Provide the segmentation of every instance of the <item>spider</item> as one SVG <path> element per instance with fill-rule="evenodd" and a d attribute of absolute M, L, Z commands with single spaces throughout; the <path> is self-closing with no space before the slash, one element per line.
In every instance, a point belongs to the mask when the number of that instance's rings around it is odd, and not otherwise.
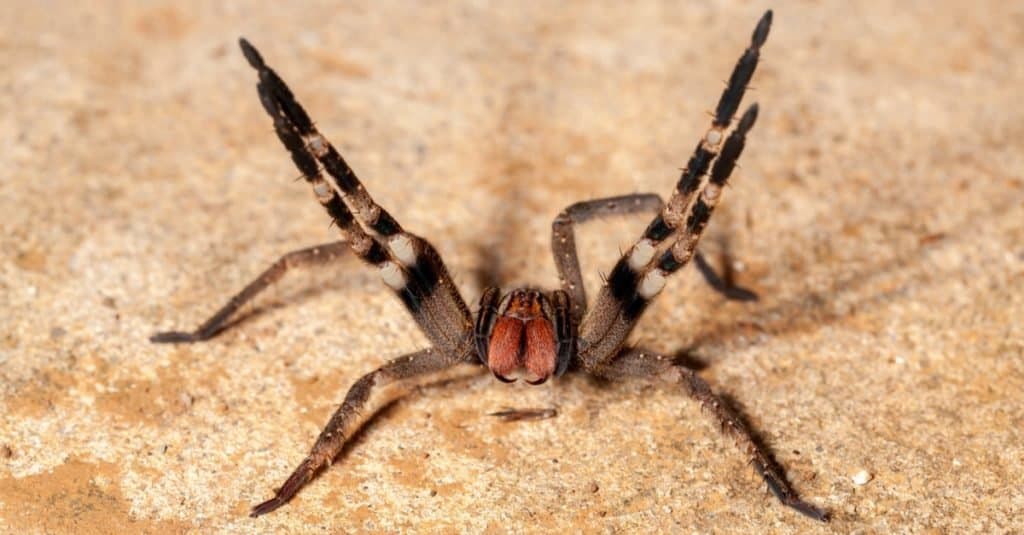
<path fill-rule="evenodd" d="M 769 451 L 759 442 L 735 410 L 696 373 L 675 360 L 649 350 L 626 345 L 627 336 L 670 276 L 693 259 L 712 286 L 734 299 L 749 300 L 757 296 L 721 281 L 695 249 L 758 116 L 756 103 L 745 110 L 730 133 L 726 136 L 756 66 L 772 22 L 772 11 L 765 12 L 754 29 L 750 44 L 737 62 L 714 112 L 712 123 L 696 147 L 667 204 L 656 194 L 634 194 L 575 203 L 559 214 L 553 222 L 552 249 L 562 289 L 547 292 L 532 288 L 517 288 L 505 293 L 495 286 L 484 289 L 475 316 L 464 302 L 438 252 L 428 241 L 409 232 L 374 201 L 335 147 L 321 134 L 286 84 L 246 39 L 239 39 L 246 61 L 259 73 L 258 96 L 286 150 L 343 236 L 339 241 L 285 254 L 193 332 L 162 332 L 150 337 L 154 343 L 176 343 L 206 340 L 224 330 L 240 307 L 283 276 L 291 267 L 329 263 L 349 250 L 366 263 L 377 268 L 384 283 L 394 291 L 429 340 L 430 347 L 396 358 L 355 382 L 305 458 L 272 498 L 251 508 L 251 517 L 270 513 L 285 504 L 335 458 L 355 431 L 380 408 L 408 392 L 415 385 L 432 382 L 459 367 L 486 368 L 502 383 L 521 377 L 534 386 L 573 369 L 607 379 L 666 376 L 681 385 L 684 392 L 707 408 L 724 433 L 731 435 L 775 496 L 788 507 L 817 520 L 828 521 L 828 513 L 800 499 Z M 598 217 L 648 212 L 656 213 L 643 234 L 616 262 L 589 311 L 574 239 L 574 226 Z"/>

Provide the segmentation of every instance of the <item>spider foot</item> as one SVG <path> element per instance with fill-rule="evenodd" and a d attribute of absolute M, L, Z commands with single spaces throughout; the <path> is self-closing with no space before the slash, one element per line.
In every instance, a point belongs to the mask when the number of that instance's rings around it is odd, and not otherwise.
<path fill-rule="evenodd" d="M 255 518 L 273 511 L 277 509 L 286 503 L 285 500 L 276 496 L 253 507 L 249 515 L 251 518 Z"/>
<path fill-rule="evenodd" d="M 311 480 L 317 468 L 313 460 L 307 458 L 292 474 L 284 484 L 276 493 L 274 497 L 253 507 L 249 516 L 254 518 L 274 511 L 282 506 L 292 499 L 303 486 Z"/>
<path fill-rule="evenodd" d="M 170 344 L 185 343 L 192 343 L 202 341 L 208 338 L 191 332 L 175 331 L 167 331 L 165 332 L 159 332 L 149 337 L 149 341 L 153 343 L 166 343 Z"/>
<path fill-rule="evenodd" d="M 783 502 L 789 507 L 812 519 L 826 523 L 830 521 L 830 515 L 828 511 L 817 507 L 807 502 L 797 499 L 793 499 Z"/>

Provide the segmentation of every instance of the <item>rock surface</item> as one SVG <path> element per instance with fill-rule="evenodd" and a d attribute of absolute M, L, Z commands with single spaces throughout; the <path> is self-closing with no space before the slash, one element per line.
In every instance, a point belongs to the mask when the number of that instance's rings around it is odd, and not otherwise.
<path fill-rule="evenodd" d="M 548 244 L 552 216 L 573 201 L 628 192 L 670 191 L 762 9 L 748 2 L 573 5 L 468 2 L 422 6 L 396 1 L 343 6 L 321 1 L 299 8 L 187 1 L 108 4 L 100 11 L 75 2 L 23 4 L 0 15 L 0 163 L 0 531 L 26 533 L 478 532 L 1003 533 L 1024 531 L 1024 403 L 1024 110 L 1019 103 L 1024 80 L 1024 10 L 1020 4 L 943 2 L 780 3 L 753 93 L 762 113 L 704 244 L 719 265 L 729 256 L 738 282 L 761 293 L 757 304 L 724 303 L 689 269 L 672 279 L 635 334 L 637 342 L 706 364 L 702 374 L 742 408 L 806 498 L 833 511 L 833 526 L 817 525 L 778 505 L 732 445 L 682 393 L 643 382 L 599 383 L 576 375 L 538 387 L 501 385 L 486 377 L 424 390 L 379 414 L 336 463 L 283 509 L 254 521 L 248 507 L 268 497 L 301 459 L 351 382 L 389 359 L 426 343 L 373 271 L 348 258 L 322 271 L 290 274 L 236 327 L 207 343 L 169 348 L 146 341 L 153 331 L 194 326 L 282 253 L 336 236 L 280 147 L 254 93 L 254 76 L 234 44 L 240 34 L 250 39 L 293 88 L 374 194 L 405 226 L 433 240 L 470 301 L 487 282 L 555 284 Z M 579 238 L 591 295 L 645 220 L 595 222 Z M 508 407 L 558 407 L 556 418 L 505 424 L 487 414 Z M 872 478 L 860 487 L 851 478 L 862 470 Z"/>

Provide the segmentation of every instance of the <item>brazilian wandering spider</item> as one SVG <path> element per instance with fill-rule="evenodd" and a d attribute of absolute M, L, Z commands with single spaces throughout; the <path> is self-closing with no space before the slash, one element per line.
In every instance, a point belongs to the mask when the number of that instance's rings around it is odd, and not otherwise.
<path fill-rule="evenodd" d="M 343 240 L 286 254 L 193 332 L 162 332 L 151 337 L 152 342 L 174 343 L 204 341 L 224 330 L 241 306 L 278 280 L 292 267 L 330 262 L 349 250 L 379 271 L 383 280 L 399 297 L 432 346 L 395 359 L 356 381 L 314 444 L 311 451 L 272 498 L 252 508 L 251 517 L 266 514 L 282 506 L 339 454 L 349 437 L 380 408 L 408 392 L 413 386 L 433 382 L 452 368 L 486 366 L 499 381 L 512 382 L 517 374 L 536 385 L 573 369 L 607 379 L 665 376 L 677 382 L 690 397 L 701 403 L 744 453 L 773 494 L 784 504 L 814 519 L 828 521 L 828 513 L 800 499 L 779 465 L 729 404 L 693 371 L 673 359 L 624 343 L 650 302 L 660 293 L 668 277 L 693 260 L 712 285 L 733 299 L 752 299 L 754 294 L 723 284 L 695 249 L 757 118 L 757 104 L 749 106 L 726 137 L 755 68 L 771 25 L 772 11 L 764 13 L 752 34 L 751 43 L 736 64 L 714 112 L 712 124 L 697 145 L 667 204 L 656 194 L 634 194 L 577 203 L 566 208 L 553 222 L 552 249 L 562 288 L 549 292 L 521 287 L 504 294 L 495 286 L 484 290 L 474 317 L 452 280 L 438 252 L 426 240 L 404 230 L 391 215 L 375 203 L 343 158 L 319 131 L 284 82 L 246 39 L 239 42 L 247 61 L 259 73 L 258 94 L 281 142 L 341 233 Z M 574 226 L 600 216 L 656 212 L 641 238 L 623 254 L 611 271 L 589 312 L 574 239 Z"/>

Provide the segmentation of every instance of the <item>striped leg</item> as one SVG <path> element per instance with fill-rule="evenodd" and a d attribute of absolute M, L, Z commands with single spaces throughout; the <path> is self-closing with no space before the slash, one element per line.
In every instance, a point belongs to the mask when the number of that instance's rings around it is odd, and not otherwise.
<path fill-rule="evenodd" d="M 670 247 L 654 262 L 646 265 L 640 276 L 636 294 L 626 308 L 626 315 L 639 314 L 651 299 L 661 290 L 667 277 L 689 262 L 693 256 L 700 238 L 715 207 L 720 199 L 722 190 L 732 171 L 745 143 L 745 136 L 756 120 L 758 108 L 755 104 L 750 107 L 741 118 L 737 127 L 726 141 L 721 154 L 714 164 L 708 181 L 701 190 L 691 207 L 684 227 Z"/>
<path fill-rule="evenodd" d="M 318 198 L 327 208 L 360 257 L 379 268 L 384 282 L 396 292 L 428 338 L 436 347 L 469 359 L 472 353 L 472 322 L 469 310 L 459 293 L 438 253 L 426 240 L 404 231 L 394 218 L 373 201 L 352 170 L 337 151 L 318 130 L 282 79 L 270 68 L 252 45 L 242 38 L 240 45 L 247 60 L 259 74 L 258 90 L 263 107 L 273 119 L 279 138 L 292 155 L 293 160 L 313 186 Z M 362 227 L 370 229 L 379 239 L 366 233 Z M 317 162 L 327 171 L 327 177 L 320 172 Z"/>
<path fill-rule="evenodd" d="M 760 49 L 767 38 L 773 14 L 768 10 L 760 20 L 753 33 L 751 43 L 737 63 L 716 108 L 711 127 L 698 145 L 667 204 L 648 226 L 640 240 L 623 255 L 612 270 L 591 312 L 582 322 L 579 354 L 584 367 L 593 370 L 600 362 L 614 357 L 650 301 L 661 291 L 667 277 L 689 261 L 725 184 L 745 144 L 745 136 L 756 120 L 757 108 L 754 104 L 742 116 L 735 130 L 725 139 L 725 131 L 731 122 L 758 62 Z M 711 167 L 711 177 L 705 181 L 704 176 Z"/>
<path fill-rule="evenodd" d="M 230 326 L 229 320 L 233 319 L 240 308 L 283 277 L 290 269 L 315 265 L 322 265 L 330 263 L 339 258 L 348 250 L 348 245 L 343 240 L 286 253 L 241 291 L 235 295 L 221 308 L 193 331 L 189 332 L 176 331 L 160 332 L 150 337 L 150 341 L 156 343 L 188 343 L 208 340 Z"/>
<path fill-rule="evenodd" d="M 286 503 L 322 469 L 331 463 L 354 433 L 379 410 L 409 393 L 417 387 L 475 374 L 481 370 L 480 366 L 467 364 L 441 351 L 433 349 L 426 349 L 393 360 L 373 372 L 362 377 L 351 386 L 344 401 L 331 418 L 316 441 L 309 454 L 276 492 L 274 497 L 254 507 L 249 516 L 256 517 L 273 511 Z"/>
<path fill-rule="evenodd" d="M 773 494 L 785 505 L 811 518 L 826 522 L 830 519 L 828 513 L 802 500 L 786 478 L 785 471 L 776 461 L 768 449 L 758 440 L 745 422 L 723 397 L 716 394 L 707 382 L 693 371 L 659 354 L 641 349 L 625 349 L 614 359 L 595 369 L 595 374 L 610 379 L 625 377 L 642 377 L 665 376 L 682 386 L 684 390 L 693 400 L 698 401 L 703 409 L 707 409 L 723 433 L 733 438 L 737 446 L 748 458 L 750 463 L 762 477 Z"/>

